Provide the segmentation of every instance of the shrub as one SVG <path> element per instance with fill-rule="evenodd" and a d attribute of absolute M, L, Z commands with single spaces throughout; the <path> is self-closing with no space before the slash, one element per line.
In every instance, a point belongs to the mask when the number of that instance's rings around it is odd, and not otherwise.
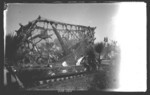
<path fill-rule="evenodd" d="M 98 54 L 99 52 L 99 59 L 98 60 L 100 64 L 101 62 L 100 56 L 104 48 L 104 46 L 102 42 L 100 43 L 96 43 L 94 47 L 95 50 Z"/>

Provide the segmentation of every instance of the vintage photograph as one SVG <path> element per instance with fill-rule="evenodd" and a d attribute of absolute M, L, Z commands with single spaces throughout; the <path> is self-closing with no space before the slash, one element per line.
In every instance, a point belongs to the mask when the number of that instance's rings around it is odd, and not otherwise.
<path fill-rule="evenodd" d="M 59 91 L 57 92 L 72 91 L 146 91 L 146 4 L 141 2 L 141 3 L 130 2 L 126 3 L 114 2 L 116 3 L 61 3 L 57 4 L 49 3 L 6 3 L 4 13 L 4 49 L 5 53 L 4 62 L 4 86 L 6 91 L 12 90 L 17 91 Z"/>

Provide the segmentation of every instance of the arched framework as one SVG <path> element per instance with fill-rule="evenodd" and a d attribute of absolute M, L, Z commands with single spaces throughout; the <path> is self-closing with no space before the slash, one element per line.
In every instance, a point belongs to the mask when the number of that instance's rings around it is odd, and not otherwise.
<path fill-rule="evenodd" d="M 50 63 L 58 63 L 63 61 L 64 60 L 71 60 L 67 62 L 69 62 L 73 64 L 76 60 L 76 59 L 85 54 L 85 49 L 89 46 L 93 44 L 95 39 L 94 36 L 95 32 L 94 31 L 96 27 L 92 27 L 80 25 L 70 24 L 56 21 L 47 19 L 39 16 L 38 18 L 30 22 L 26 25 L 24 25 L 20 24 L 20 26 L 19 30 L 16 31 L 17 35 L 17 36 L 21 41 L 19 50 L 18 48 L 18 53 L 22 53 L 26 56 L 18 61 L 18 63 L 24 62 L 31 63 L 45 64 Z"/>

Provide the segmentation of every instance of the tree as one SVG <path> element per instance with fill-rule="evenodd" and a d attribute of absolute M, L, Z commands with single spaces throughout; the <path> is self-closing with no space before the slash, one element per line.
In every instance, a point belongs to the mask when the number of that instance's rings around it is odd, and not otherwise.
<path fill-rule="evenodd" d="M 95 57 L 94 48 L 93 47 L 89 47 L 89 49 L 88 47 L 86 51 L 87 59 L 88 63 L 90 67 L 92 67 L 93 70 L 96 70 L 96 64 Z"/>
<path fill-rule="evenodd" d="M 5 57 L 9 63 L 9 65 L 15 65 L 12 63 L 16 63 L 18 55 L 17 57 L 17 51 L 19 48 L 19 46 L 21 42 L 20 38 L 15 35 L 16 36 L 12 36 L 11 34 L 7 35 L 6 36 L 6 44 Z"/>
<path fill-rule="evenodd" d="M 102 42 L 100 43 L 96 43 L 94 49 L 95 47 L 95 50 L 98 54 L 99 52 L 99 59 L 98 60 L 100 64 L 101 62 L 100 56 L 104 48 L 104 46 Z"/>
<path fill-rule="evenodd" d="M 56 35 L 59 41 L 64 52 L 64 55 L 67 55 L 69 53 L 68 50 L 68 49 L 64 43 L 60 35 L 55 27 L 51 24 L 54 32 Z"/>
<path fill-rule="evenodd" d="M 13 66 L 17 66 L 19 61 L 23 60 L 24 58 L 25 63 L 29 63 L 30 59 L 29 61 L 29 55 L 28 57 L 29 52 L 28 47 L 27 49 L 26 43 L 22 41 L 23 37 L 24 36 L 18 35 L 13 35 L 9 34 L 7 35 L 6 36 L 6 44 L 5 57 L 9 65 Z"/>

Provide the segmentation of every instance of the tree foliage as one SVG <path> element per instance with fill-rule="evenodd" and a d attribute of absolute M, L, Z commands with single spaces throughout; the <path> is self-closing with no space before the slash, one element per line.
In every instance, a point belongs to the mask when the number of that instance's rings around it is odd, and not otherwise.
<path fill-rule="evenodd" d="M 17 51 L 19 48 L 21 42 L 21 38 L 17 37 L 18 36 L 13 36 L 10 34 L 6 36 L 6 46 L 5 57 L 11 66 L 12 64 L 13 66 L 13 62 L 14 64 L 17 60 L 19 56 L 17 56 Z"/>
<path fill-rule="evenodd" d="M 96 65 L 95 62 L 96 64 L 95 60 L 95 56 L 96 58 L 95 54 L 94 49 L 93 47 L 89 47 L 86 51 L 87 59 L 89 66 L 94 70 L 96 69 Z"/>
<path fill-rule="evenodd" d="M 96 43 L 95 46 L 95 50 L 97 53 L 101 53 L 103 51 L 104 47 L 103 43 L 102 42 L 100 43 Z"/>
<path fill-rule="evenodd" d="M 94 47 L 96 52 L 99 53 L 99 60 L 98 58 L 100 64 L 100 56 L 104 48 L 104 46 L 102 42 L 100 43 L 96 43 Z"/>

